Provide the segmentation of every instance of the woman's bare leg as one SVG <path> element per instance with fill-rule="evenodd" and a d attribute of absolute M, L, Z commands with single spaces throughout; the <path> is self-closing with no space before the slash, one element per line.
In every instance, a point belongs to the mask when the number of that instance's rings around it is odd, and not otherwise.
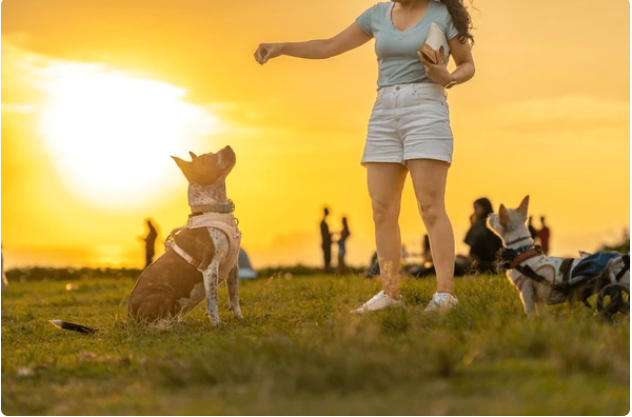
<path fill-rule="evenodd" d="M 380 266 L 380 273 L 384 292 L 393 299 L 399 297 L 399 271 L 401 252 L 401 239 L 398 221 L 400 211 L 402 191 L 407 173 L 406 167 L 398 163 L 367 163 L 368 187 L 372 203 L 378 259 Z"/>
<path fill-rule="evenodd" d="M 437 292 L 453 293 L 453 285 L 455 254 L 455 243 L 453 229 L 445 208 L 445 191 L 449 166 L 447 162 L 429 159 L 415 159 L 407 161 L 410 170 L 421 216 L 428 231 L 437 277 Z"/>

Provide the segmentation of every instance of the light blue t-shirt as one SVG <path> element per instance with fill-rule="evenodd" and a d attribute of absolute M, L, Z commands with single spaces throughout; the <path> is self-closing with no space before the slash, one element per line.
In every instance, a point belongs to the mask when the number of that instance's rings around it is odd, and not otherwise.
<path fill-rule="evenodd" d="M 427 82 L 434 82 L 426 76 L 425 69 L 417 54 L 429 34 L 431 23 L 435 23 L 442 29 L 448 40 L 457 36 L 458 34 L 446 6 L 438 1 L 431 0 L 427 10 L 422 19 L 407 30 L 401 31 L 392 24 L 391 13 L 395 2 L 380 2 L 368 9 L 355 20 L 363 31 L 376 39 L 375 46 L 379 68 L 378 87 L 383 87 L 397 84 Z M 446 60 L 446 66 L 449 59 L 449 55 Z"/>

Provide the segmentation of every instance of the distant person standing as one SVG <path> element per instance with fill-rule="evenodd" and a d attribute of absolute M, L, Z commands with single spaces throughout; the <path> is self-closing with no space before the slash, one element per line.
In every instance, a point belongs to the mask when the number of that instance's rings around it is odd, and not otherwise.
<path fill-rule="evenodd" d="M 528 221 L 528 229 L 531 236 L 531 238 L 535 240 L 538 236 L 539 234 L 537 230 L 535 228 L 532 223 L 532 216 L 529 216 Z"/>
<path fill-rule="evenodd" d="M 4 273 L 3 256 L 3 252 L 2 254 L 0 250 L 0 262 L 1 276 L 2 274 L 1 280 L 2 278 L 1 286 L 1 290 L 3 290 L 3 291 L 8 288 L 8 282 Z"/>
<path fill-rule="evenodd" d="M 337 273 L 342 275 L 343 274 L 347 274 L 349 271 L 345 261 L 346 251 L 346 241 L 349 237 L 350 233 L 346 217 L 343 217 L 342 220 L 343 229 L 340 233 L 340 236 L 337 242 L 338 244 L 338 256 Z"/>
<path fill-rule="evenodd" d="M 144 238 L 145 246 L 146 261 L 145 268 L 146 268 L 153 262 L 153 258 L 155 254 L 155 244 L 157 237 L 157 232 L 154 226 L 149 219 L 147 221 L 147 225 L 149 229 L 148 235 Z"/>
<path fill-rule="evenodd" d="M 329 227 L 326 221 L 329 212 L 328 208 L 324 208 L 324 215 L 323 219 L 320 224 L 320 228 L 322 244 L 321 246 L 323 251 L 324 261 L 324 267 L 323 271 L 328 274 L 331 270 L 331 255 L 332 235 L 330 231 Z"/>
<path fill-rule="evenodd" d="M 542 227 L 539 231 L 539 233 L 540 245 L 544 253 L 548 255 L 549 251 L 550 230 L 546 224 L 544 215 L 540 219 Z"/>

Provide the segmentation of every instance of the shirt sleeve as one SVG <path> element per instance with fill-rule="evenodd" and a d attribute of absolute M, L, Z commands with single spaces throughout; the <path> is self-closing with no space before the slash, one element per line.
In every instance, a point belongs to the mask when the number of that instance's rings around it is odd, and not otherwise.
<path fill-rule="evenodd" d="M 445 34 L 447 39 L 450 40 L 457 36 L 459 34 L 457 30 L 449 13 L 447 13 L 446 33 Z"/>
<path fill-rule="evenodd" d="M 376 6 L 376 4 L 362 13 L 356 20 L 356 22 L 364 32 L 373 37 L 373 17 Z"/>

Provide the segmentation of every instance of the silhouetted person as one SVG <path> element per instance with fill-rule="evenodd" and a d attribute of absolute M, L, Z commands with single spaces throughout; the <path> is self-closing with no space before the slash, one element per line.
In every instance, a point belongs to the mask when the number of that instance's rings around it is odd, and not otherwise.
<path fill-rule="evenodd" d="M 466 235 L 464 242 L 470 246 L 470 250 L 469 257 L 465 258 L 478 272 L 496 272 L 495 264 L 496 256 L 499 249 L 502 248 L 502 240 L 487 227 L 486 222 L 487 218 L 493 211 L 492 205 L 489 199 L 485 198 L 480 198 L 473 203 L 474 213 L 471 218 L 472 224 Z"/>
<path fill-rule="evenodd" d="M 528 221 L 528 229 L 531 236 L 531 238 L 535 240 L 539 235 L 538 231 L 535 228 L 532 224 L 532 216 L 529 216 Z"/>
<path fill-rule="evenodd" d="M 342 220 L 343 228 L 341 232 L 340 231 L 340 236 L 337 242 L 338 244 L 338 255 L 337 274 L 348 274 L 349 270 L 345 263 L 346 247 L 346 240 L 350 237 L 350 232 L 348 227 L 347 218 L 343 216 Z"/>
<path fill-rule="evenodd" d="M 540 219 L 542 227 L 539 231 L 540 245 L 542 249 L 545 254 L 548 254 L 549 250 L 550 230 L 546 224 L 545 222 L 545 218 L 543 215 Z"/>
<path fill-rule="evenodd" d="M 380 275 L 380 270 L 377 251 L 375 251 L 371 258 L 370 262 L 369 267 L 366 272 L 365 275 L 366 278 L 372 278 Z"/>
<path fill-rule="evenodd" d="M 424 236 L 422 240 L 422 253 L 421 251 L 422 264 L 428 264 L 426 263 L 432 264 L 433 260 L 432 255 L 430 243 L 429 236 L 428 234 L 424 234 Z"/>
<path fill-rule="evenodd" d="M 323 219 L 320 224 L 320 228 L 322 244 L 321 246 L 323 251 L 324 261 L 324 272 L 328 274 L 331 270 L 331 254 L 332 236 L 330 232 L 329 227 L 326 221 L 328 214 L 329 216 L 329 211 L 326 207 L 324 210 L 324 215 Z"/>
<path fill-rule="evenodd" d="M 455 265 L 454 276 L 463 276 L 470 270 L 485 273 L 489 272 L 496 273 L 496 266 L 495 264 L 497 253 L 502 246 L 502 240 L 495 234 L 487 228 L 486 223 L 487 218 L 493 211 L 491 202 L 486 198 L 477 199 L 473 204 L 474 212 L 470 218 L 471 226 L 466 235 L 464 242 L 470 247 L 470 251 L 469 255 L 457 255 Z M 426 267 L 422 265 L 411 270 L 411 274 L 416 277 L 421 278 L 435 273 L 434 266 Z"/>
<path fill-rule="evenodd" d="M 1 284 L 1 290 L 6 290 L 4 289 L 8 288 L 8 282 L 4 273 L 3 258 L 3 252 L 2 254 L 0 250 L 0 260 L 1 278 L 2 279 Z"/>
<path fill-rule="evenodd" d="M 153 258 L 155 254 L 155 244 L 157 237 L 157 232 L 150 220 L 147 220 L 147 225 L 149 229 L 148 235 L 144 238 L 145 244 L 146 263 L 145 268 L 146 268 L 153 262 Z"/>

